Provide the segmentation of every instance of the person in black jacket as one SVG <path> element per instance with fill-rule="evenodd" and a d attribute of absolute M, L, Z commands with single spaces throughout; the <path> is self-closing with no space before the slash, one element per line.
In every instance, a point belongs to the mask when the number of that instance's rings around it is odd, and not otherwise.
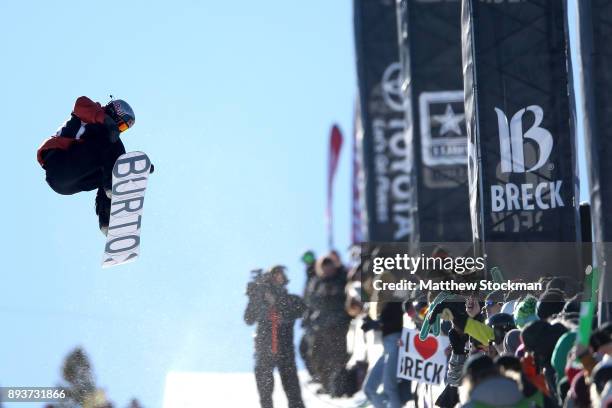
<path fill-rule="evenodd" d="M 278 368 L 282 384 L 288 400 L 289 408 L 304 408 L 301 391 L 296 369 L 293 339 L 293 329 L 295 321 L 303 315 L 305 307 L 299 296 L 288 294 L 286 287 L 288 280 L 283 266 L 274 266 L 268 272 L 258 275 L 254 282 L 250 283 L 247 289 L 247 294 L 249 298 L 244 317 L 245 322 L 249 325 L 257 324 L 255 339 L 255 375 L 262 408 L 273 408 L 272 395 L 274 386 L 273 369 Z"/>
<path fill-rule="evenodd" d="M 321 383 L 323 392 L 330 393 L 333 388 L 332 381 L 345 366 L 348 360 L 346 336 L 351 318 L 345 311 L 345 299 L 346 275 L 331 257 L 324 257 L 317 260 L 316 268 L 317 276 L 309 283 L 307 304 L 309 309 L 308 324 L 312 331 L 312 346 L 309 360 L 315 375 L 315 379 Z"/>
<path fill-rule="evenodd" d="M 397 370 L 399 347 L 403 325 L 403 312 L 401 300 L 397 299 L 391 299 L 391 301 L 384 302 L 378 301 L 378 320 L 373 320 L 370 318 L 366 318 L 362 327 L 364 331 L 375 329 L 382 331 L 384 352 L 383 354 L 371 369 L 364 382 L 363 389 L 368 399 L 374 408 L 401 408 L 403 404 L 398 383 Z M 383 391 L 381 394 L 378 390 L 381 383 L 383 386 Z"/>
<path fill-rule="evenodd" d="M 303 334 L 299 344 L 299 353 L 312 380 L 317 382 L 316 374 L 312 363 L 310 357 L 312 355 L 313 335 L 312 327 L 310 324 L 310 310 L 307 308 L 304 314 L 302 321 Z M 315 253 L 311 250 L 307 250 L 302 256 L 301 260 L 304 263 L 306 280 L 304 287 L 303 298 L 305 304 L 308 304 L 308 300 L 312 286 L 311 283 L 316 277 L 316 269 L 315 271 L 316 258 Z"/>

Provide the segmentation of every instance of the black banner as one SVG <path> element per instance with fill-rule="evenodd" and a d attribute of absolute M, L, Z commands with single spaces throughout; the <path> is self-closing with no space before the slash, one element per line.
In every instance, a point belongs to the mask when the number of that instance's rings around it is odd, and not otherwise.
<path fill-rule="evenodd" d="M 570 121 L 570 101 L 568 96 L 567 43 L 564 0 L 494 1 L 464 0 L 462 14 L 463 55 L 467 128 L 470 141 L 470 186 L 473 222 L 483 243 L 498 242 L 575 242 L 579 236 L 576 193 L 577 179 L 574 150 L 574 133 Z M 488 265 L 511 265 L 507 269 L 542 267 L 542 274 L 573 275 L 579 265 L 574 254 L 529 254 L 529 245 L 525 244 L 525 254 L 489 254 Z"/>
<path fill-rule="evenodd" d="M 400 58 L 402 66 L 403 90 L 407 102 L 408 140 L 412 139 L 414 150 L 414 163 L 417 180 L 417 199 L 418 203 L 417 222 L 420 242 L 472 242 L 472 235 L 470 223 L 467 166 L 467 139 L 465 125 L 463 81 L 461 55 L 461 0 L 438 2 L 418 0 L 400 0 L 398 4 L 398 25 L 400 33 Z"/>
<path fill-rule="evenodd" d="M 370 241 L 391 242 L 412 240 L 413 232 L 413 184 L 412 180 L 410 151 L 405 139 L 404 102 L 400 87 L 400 66 L 398 60 L 398 40 L 395 4 L 395 0 L 354 0 L 354 25 L 362 123 L 364 132 L 363 147 L 366 197 L 366 206 L 368 218 L 368 237 Z"/>
<path fill-rule="evenodd" d="M 580 94 L 582 104 L 579 108 L 583 118 L 587 164 L 589 167 L 592 228 L 596 251 L 595 262 L 601 271 L 600 299 L 608 303 L 612 297 L 612 282 L 605 267 L 605 261 L 612 258 L 612 253 L 607 246 L 601 243 L 612 243 L 612 180 L 608 180 L 612 174 L 612 139 L 609 134 L 612 117 L 612 55 L 609 50 L 612 33 L 612 5 L 611 1 L 593 0 L 582 0 L 577 3 L 578 18 L 580 30 L 580 40 L 577 55 L 582 57 L 571 66 L 582 68 L 577 70 L 578 80 L 576 92 Z M 612 317 L 610 302 L 600 310 L 600 321 L 609 321 Z"/>

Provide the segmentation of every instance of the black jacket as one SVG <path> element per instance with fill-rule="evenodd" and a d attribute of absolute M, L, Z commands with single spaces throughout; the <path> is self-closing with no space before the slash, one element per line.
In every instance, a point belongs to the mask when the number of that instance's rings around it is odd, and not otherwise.
<path fill-rule="evenodd" d="M 60 194 L 72 194 L 82 191 L 89 191 L 98 188 L 110 189 L 112 184 L 112 169 L 118 157 L 125 153 L 125 148 L 121 140 L 111 141 L 110 132 L 104 123 L 105 111 L 103 106 L 83 96 L 78 98 L 69 119 L 58 130 L 55 135 L 45 140 L 37 152 L 37 159 L 41 165 L 47 172 L 47 180 L 52 188 Z"/>
<path fill-rule="evenodd" d="M 293 329 L 295 320 L 301 318 L 306 307 L 299 296 L 289 294 L 285 289 L 278 289 L 273 291 L 277 301 L 271 305 L 266 302 L 263 297 L 263 290 L 261 296 L 255 295 L 250 296 L 244 315 L 245 322 L 249 325 L 257 324 L 255 339 L 255 347 L 256 353 L 269 353 L 283 357 L 293 358 L 294 354 L 293 335 Z"/>
<path fill-rule="evenodd" d="M 395 333 L 402 332 L 403 324 L 403 316 L 402 303 L 398 302 L 387 302 L 383 307 L 379 317 L 379 321 L 382 325 L 381 329 L 383 337 L 387 335 Z"/>
<path fill-rule="evenodd" d="M 315 330 L 323 329 L 345 325 L 349 323 L 351 318 L 346 312 L 345 307 L 346 296 L 345 292 L 346 278 L 344 274 L 339 273 L 334 276 L 329 278 L 314 277 L 311 281 L 309 287 L 307 300 L 309 324 Z"/>

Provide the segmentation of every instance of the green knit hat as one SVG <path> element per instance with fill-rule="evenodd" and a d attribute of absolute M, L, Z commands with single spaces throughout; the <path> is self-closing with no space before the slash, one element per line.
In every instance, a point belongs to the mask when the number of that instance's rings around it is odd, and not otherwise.
<path fill-rule="evenodd" d="M 517 328 L 522 329 L 529 323 L 538 319 L 536 314 L 537 300 L 534 296 L 528 295 L 522 300 L 521 300 L 515 308 L 514 314 L 514 318 Z"/>

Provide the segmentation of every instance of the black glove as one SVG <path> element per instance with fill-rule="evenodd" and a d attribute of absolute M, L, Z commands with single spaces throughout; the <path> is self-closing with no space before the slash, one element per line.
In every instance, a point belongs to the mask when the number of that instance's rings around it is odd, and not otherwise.
<path fill-rule="evenodd" d="M 458 355 L 466 355 L 465 346 L 469 338 L 470 337 L 464 334 L 461 334 L 454 328 L 449 331 L 448 335 L 453 354 Z"/>
<path fill-rule="evenodd" d="M 117 124 L 109 115 L 105 115 L 104 121 L 104 125 L 107 129 L 109 133 L 109 140 L 113 143 L 117 142 L 119 139 L 120 132 Z"/>
<path fill-rule="evenodd" d="M 380 330 L 380 329 L 382 325 L 376 320 L 371 319 L 369 316 L 366 316 L 362 325 L 361 324 L 361 328 L 363 332 L 367 332 L 370 330 Z"/>
<path fill-rule="evenodd" d="M 466 311 L 464 302 L 456 302 L 443 302 L 436 305 L 431 314 L 430 321 L 429 319 L 430 325 L 434 323 L 436 316 L 442 313 L 442 318 L 445 318 L 445 320 L 452 320 L 454 327 L 459 329 L 459 330 L 463 331 L 467 322 L 468 315 Z"/>

